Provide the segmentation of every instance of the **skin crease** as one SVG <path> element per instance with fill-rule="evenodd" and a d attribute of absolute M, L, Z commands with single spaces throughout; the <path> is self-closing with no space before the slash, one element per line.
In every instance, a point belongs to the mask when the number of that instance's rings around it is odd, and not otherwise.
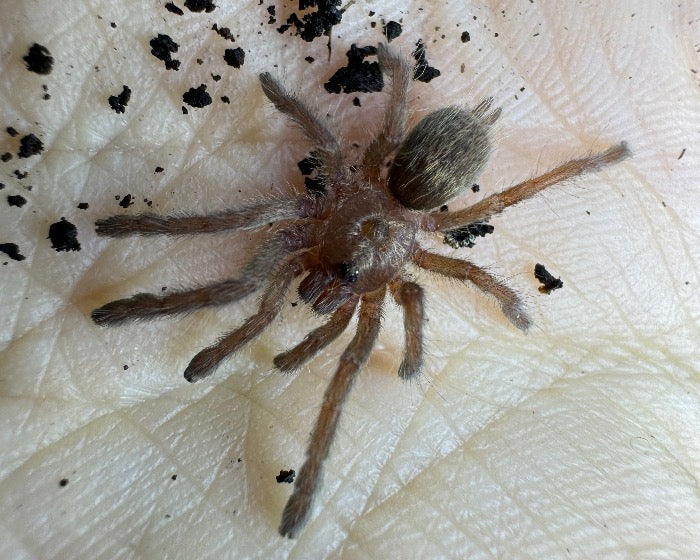
<path fill-rule="evenodd" d="M 417 10 L 425 3 L 356 2 L 334 31 L 331 63 L 323 40 L 311 44 L 281 35 L 266 25 L 235 40 L 248 54 L 240 71 L 212 63 L 231 44 L 207 29 L 214 20 L 235 30 L 268 18 L 257 2 L 182 18 L 138 2 L 115 13 L 111 3 L 37 2 L 3 8 L 1 124 L 39 135 L 47 148 L 41 156 L 2 164 L 4 194 L 22 193 L 30 200 L 26 208 L 2 207 L 1 240 L 17 242 L 27 259 L 0 267 L 0 307 L 3 311 L 0 392 L 4 417 L 0 470 L 0 558 L 296 557 L 613 558 L 631 556 L 697 557 L 700 553 L 698 479 L 700 475 L 698 324 L 698 115 L 697 7 L 642 5 L 633 10 L 598 1 L 561 10 L 559 3 L 446 3 L 438 10 Z M 106 301 L 163 286 L 181 286 L 231 275 L 254 239 L 247 234 L 179 239 L 98 239 L 91 230 L 95 219 L 120 211 L 113 195 L 134 194 L 133 212 L 146 210 L 145 196 L 158 212 L 238 206 L 249 197 L 301 183 L 295 167 L 305 150 L 299 135 L 264 100 L 255 76 L 268 70 L 331 114 L 357 142 L 378 127 L 383 95 L 360 95 L 363 108 L 352 107 L 352 96 L 328 95 L 320 86 L 343 61 L 349 43 L 376 44 L 381 35 L 367 23 L 370 9 L 380 18 L 403 20 L 403 35 L 391 45 L 407 54 L 419 37 L 428 45 L 428 60 L 443 73 L 431 84 L 415 84 L 408 98 L 415 112 L 492 95 L 504 111 L 495 128 L 494 152 L 470 202 L 585 152 L 627 140 L 634 158 L 550 191 L 493 219 L 495 234 L 455 253 L 435 240 L 434 249 L 490 266 L 526 296 L 536 326 L 525 336 L 476 290 L 417 275 L 426 293 L 428 378 L 408 386 L 396 377 L 403 340 L 400 311 L 390 303 L 377 346 L 348 400 L 311 521 L 296 541 L 280 538 L 275 528 L 291 488 L 273 481 L 280 469 L 299 468 L 325 385 L 352 330 L 291 378 L 272 371 L 272 358 L 317 324 L 303 308 L 287 306 L 272 328 L 203 383 L 187 384 L 181 373 L 191 356 L 254 311 L 256 300 L 172 319 L 99 330 L 89 319 L 90 310 Z M 56 254 L 45 239 L 48 226 L 63 215 L 78 226 L 82 252 Z M 145 45 L 156 32 L 169 32 L 180 44 L 180 72 L 166 72 Z M 57 61 L 50 77 L 27 73 L 20 59 L 34 40 L 47 46 Z M 206 81 L 214 105 L 180 114 L 180 92 Z M 540 296 L 531 270 L 538 261 L 564 280 L 563 290 Z M 108 110 L 106 100 L 124 84 L 134 90 L 124 116 Z M 2 150 L 16 152 L 17 141 L 5 135 Z M 11 174 L 15 167 L 31 172 L 21 184 Z M 222 93 L 245 101 L 221 104 Z M 40 100 L 46 82 L 53 99 Z"/>

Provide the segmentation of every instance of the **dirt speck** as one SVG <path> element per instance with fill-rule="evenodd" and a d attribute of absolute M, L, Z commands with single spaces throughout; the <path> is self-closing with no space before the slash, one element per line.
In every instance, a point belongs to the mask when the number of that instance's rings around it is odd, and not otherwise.
<path fill-rule="evenodd" d="M 554 290 L 559 289 L 563 287 L 563 283 L 559 278 L 555 278 L 545 267 L 544 265 L 538 263 L 535 265 L 534 274 L 536 279 L 539 280 L 542 285 L 538 288 L 541 293 L 549 294 Z"/>
<path fill-rule="evenodd" d="M 223 57 L 227 64 L 235 68 L 240 68 L 244 63 L 245 57 L 245 53 L 242 48 L 238 47 L 234 49 L 226 49 Z"/>
<path fill-rule="evenodd" d="M 16 261 L 20 261 L 25 260 L 26 257 L 20 253 L 18 245 L 14 243 L 0 243 L 0 252 L 4 253 L 11 259 Z"/>
<path fill-rule="evenodd" d="M 35 42 L 29 49 L 27 54 L 23 58 L 24 61 L 28 70 L 42 75 L 46 75 L 51 73 L 53 66 L 54 60 L 47 48 Z"/>
<path fill-rule="evenodd" d="M 40 154 L 43 150 L 43 144 L 40 139 L 33 134 L 29 134 L 20 139 L 20 149 L 18 153 L 18 158 L 28 158 L 34 155 Z"/>
<path fill-rule="evenodd" d="M 51 240 L 52 246 L 57 252 L 66 251 L 79 251 L 81 248 L 80 244 L 77 239 L 77 230 L 76 226 L 62 217 L 61 220 L 50 225 L 49 230 L 49 239 Z"/>
<path fill-rule="evenodd" d="M 197 88 L 191 88 L 182 95 L 183 102 L 192 107 L 201 108 L 210 105 L 212 102 L 212 98 L 206 91 L 206 84 L 202 84 Z"/>
<path fill-rule="evenodd" d="M 131 95 L 131 90 L 128 86 L 124 85 L 122 91 L 117 96 L 113 95 L 108 98 L 109 106 L 117 113 L 124 113 L 130 99 Z"/>

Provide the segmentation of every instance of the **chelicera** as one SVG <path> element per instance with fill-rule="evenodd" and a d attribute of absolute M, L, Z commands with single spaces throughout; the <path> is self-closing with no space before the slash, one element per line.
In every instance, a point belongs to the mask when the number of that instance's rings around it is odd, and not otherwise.
<path fill-rule="evenodd" d="M 229 304 L 263 288 L 259 310 L 243 324 L 194 356 L 183 374 L 192 383 L 211 375 L 222 361 L 258 335 L 277 316 L 292 281 L 301 276 L 299 297 L 327 320 L 295 346 L 275 357 L 274 365 L 283 372 L 293 372 L 342 333 L 359 307 L 356 333 L 342 355 L 326 392 L 294 490 L 284 509 L 279 530 L 282 535 L 295 538 L 308 519 L 345 400 L 378 335 L 387 291 L 404 311 L 405 347 L 398 375 L 407 381 L 421 375 L 423 360 L 424 291 L 409 275 L 411 266 L 474 285 L 497 301 L 508 320 L 524 332 L 532 325 L 519 295 L 502 280 L 469 261 L 443 256 L 421 247 L 416 238 L 419 232 L 444 232 L 477 224 L 555 184 L 624 159 L 630 154 L 624 141 L 602 152 L 567 162 L 538 177 L 527 180 L 461 210 L 443 212 L 438 208 L 468 188 L 484 167 L 490 152 L 489 132 L 500 113 L 488 98 L 471 109 L 454 105 L 428 114 L 407 134 L 407 94 L 412 72 L 405 60 L 383 44 L 377 50 L 380 66 L 391 82 L 389 100 L 381 127 L 360 161 L 353 161 L 338 134 L 311 108 L 267 73 L 260 74 L 261 89 L 274 106 L 297 124 L 311 143 L 325 189 L 323 195 L 295 194 L 209 215 L 119 215 L 96 221 L 96 232 L 104 236 L 193 234 L 259 228 L 273 222 L 278 225 L 235 279 L 226 279 L 210 285 L 163 295 L 143 293 L 111 302 L 91 312 L 93 321 L 100 325 L 114 325 L 129 321 L 184 313 L 203 307 Z"/>

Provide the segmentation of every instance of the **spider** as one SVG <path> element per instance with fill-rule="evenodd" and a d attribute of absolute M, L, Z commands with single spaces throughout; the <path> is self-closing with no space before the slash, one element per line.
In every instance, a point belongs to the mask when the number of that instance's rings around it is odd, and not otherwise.
<path fill-rule="evenodd" d="M 417 241 L 418 232 L 445 232 L 479 223 L 555 184 L 617 162 L 630 155 L 623 141 L 607 150 L 567 162 L 538 177 L 526 180 L 462 210 L 442 212 L 438 208 L 465 190 L 480 173 L 490 154 L 489 131 L 500 114 L 488 97 L 472 109 L 454 105 L 429 113 L 407 134 L 407 96 L 412 70 L 404 59 L 382 43 L 376 50 L 382 71 L 390 80 L 389 102 L 379 131 L 359 161 L 352 161 L 339 135 L 310 107 L 266 72 L 258 76 L 264 93 L 274 106 L 299 126 L 312 146 L 326 191 L 320 195 L 296 194 L 207 215 L 118 215 L 96 221 L 97 234 L 114 237 L 130 235 L 178 235 L 258 228 L 276 221 L 277 226 L 236 278 L 164 295 L 141 293 L 105 304 L 91 313 L 97 325 L 114 325 L 130 321 L 184 313 L 200 308 L 231 303 L 263 288 L 258 311 L 237 328 L 193 356 L 183 375 L 191 383 L 209 376 L 223 360 L 260 334 L 276 318 L 292 280 L 303 275 L 297 291 L 301 299 L 326 320 L 294 347 L 274 357 L 274 365 L 283 372 L 293 372 L 342 334 L 359 306 L 356 333 L 342 354 L 328 387 L 294 489 L 284 509 L 279 531 L 282 536 L 296 538 L 308 519 L 344 403 L 379 334 L 383 307 L 387 291 L 403 310 L 405 336 L 404 353 L 397 373 L 404 381 L 421 375 L 423 360 L 424 291 L 408 274 L 409 265 L 474 285 L 497 301 L 507 319 L 524 332 L 532 325 L 519 295 L 503 281 L 469 261 L 443 256 L 422 248 Z"/>

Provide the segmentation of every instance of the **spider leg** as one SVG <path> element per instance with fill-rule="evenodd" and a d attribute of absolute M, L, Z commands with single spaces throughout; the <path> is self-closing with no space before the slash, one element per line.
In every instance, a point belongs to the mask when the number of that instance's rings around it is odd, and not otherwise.
<path fill-rule="evenodd" d="M 538 177 L 527 180 L 509 188 L 502 192 L 494 194 L 467 208 L 453 212 L 433 212 L 428 215 L 423 227 L 430 231 L 443 231 L 456 228 L 483 221 L 509 207 L 534 196 L 546 188 L 565 180 L 570 179 L 591 171 L 595 171 L 606 165 L 617 163 L 630 155 L 629 148 L 625 142 L 621 142 L 605 151 L 579 159 L 571 160 Z"/>
<path fill-rule="evenodd" d="M 514 290 L 482 268 L 464 260 L 456 259 L 428 252 L 422 249 L 417 249 L 414 253 L 412 259 L 415 264 L 422 268 L 445 276 L 463 281 L 469 281 L 473 283 L 482 291 L 496 298 L 499 303 L 504 314 L 517 328 L 527 331 L 531 325 L 531 321 L 526 312 L 523 303 L 518 295 Z"/>
<path fill-rule="evenodd" d="M 292 538 L 304 527 L 309 515 L 314 496 L 320 485 L 322 466 L 327 456 L 336 431 L 343 403 L 348 395 L 356 377 L 368 358 L 380 329 L 382 303 L 386 292 L 382 290 L 362 296 L 356 334 L 340 358 L 338 367 L 324 395 L 322 406 L 306 454 L 306 459 L 296 479 L 294 490 L 284 509 L 279 529 L 280 535 Z"/>
<path fill-rule="evenodd" d="M 407 92 L 409 88 L 412 72 L 406 61 L 385 44 L 381 43 L 378 46 L 378 58 L 381 69 L 390 77 L 391 83 L 390 96 L 384 118 L 382 130 L 369 146 L 364 157 L 363 166 L 368 179 L 378 180 L 386 157 L 400 145 L 404 138 L 407 121 Z"/>
<path fill-rule="evenodd" d="M 132 235 L 152 235 L 157 234 L 178 235 L 200 233 L 209 233 L 235 229 L 251 229 L 272 222 L 302 218 L 310 215 L 313 202 L 304 196 L 293 200 L 281 200 L 259 204 L 252 204 L 239 209 L 228 210 L 208 215 L 192 216 L 185 215 L 161 216 L 151 214 L 129 215 L 117 215 L 96 221 L 96 231 L 99 235 L 117 237 Z"/>
<path fill-rule="evenodd" d="M 240 299 L 255 291 L 258 286 L 253 282 L 242 279 L 234 279 L 220 282 L 194 289 L 176 292 L 166 295 L 161 295 L 150 293 L 139 293 L 127 298 L 112 301 L 92 311 L 91 318 L 97 324 L 103 326 L 114 326 L 129 321 L 144 319 L 149 319 L 161 316 L 192 311 L 203 307 L 223 305 Z"/>
<path fill-rule="evenodd" d="M 421 373 L 423 362 L 423 335 L 422 331 L 424 322 L 424 291 L 418 284 L 402 280 L 396 285 L 391 286 L 394 298 L 398 304 L 402 306 L 404 315 L 404 325 L 405 339 L 404 356 L 399 368 L 399 376 L 406 381 L 412 379 Z"/>
<path fill-rule="evenodd" d="M 243 269 L 239 279 L 231 279 L 205 286 L 164 295 L 148 293 L 136 294 L 130 297 L 110 302 L 92 311 L 91 317 L 96 324 L 106 326 L 114 326 L 128 321 L 154 318 L 162 316 L 188 312 L 205 307 L 221 305 L 239 300 L 258 289 L 271 269 L 287 254 L 306 245 L 308 226 L 302 225 L 282 231 L 265 241 L 262 247 Z"/>
<path fill-rule="evenodd" d="M 184 373 L 184 377 L 190 382 L 195 382 L 209 376 L 220 362 L 257 336 L 272 322 L 279 312 L 284 301 L 284 297 L 292 280 L 303 271 L 303 256 L 298 254 L 292 254 L 282 261 L 271 277 L 261 299 L 258 312 L 250 317 L 237 329 L 227 334 L 214 344 L 202 350 L 191 360 Z"/>
<path fill-rule="evenodd" d="M 258 76 L 264 93 L 279 111 L 286 115 L 300 127 L 312 144 L 317 157 L 322 166 L 324 174 L 328 176 L 331 182 L 343 182 L 348 174 L 346 161 L 342 154 L 342 146 L 340 140 L 311 108 L 294 94 L 288 91 L 269 73 L 265 72 Z"/>
<path fill-rule="evenodd" d="M 338 337 L 344 331 L 352 317 L 358 302 L 358 298 L 354 297 L 339 307 L 332 315 L 328 321 L 308 334 L 303 341 L 291 349 L 277 355 L 274 359 L 274 365 L 281 371 L 286 373 L 294 371 Z"/>

